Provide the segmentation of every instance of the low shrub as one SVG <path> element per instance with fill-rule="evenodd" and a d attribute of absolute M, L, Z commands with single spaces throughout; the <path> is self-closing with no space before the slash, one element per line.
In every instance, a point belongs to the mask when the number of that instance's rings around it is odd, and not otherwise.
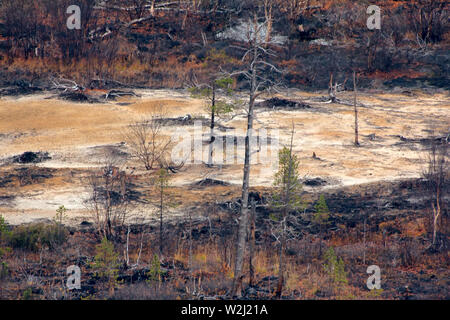
<path fill-rule="evenodd" d="M 33 224 L 34 225 L 20 226 L 14 229 L 8 237 L 8 245 L 14 248 L 32 251 L 37 251 L 40 247 L 45 246 L 53 250 L 57 246 L 62 244 L 67 241 L 68 234 L 67 230 L 58 226 L 53 225 Z"/>
<path fill-rule="evenodd" d="M 7 263 L 5 262 L 0 262 L 0 280 L 5 278 L 8 277 L 9 273 L 9 267 Z"/>

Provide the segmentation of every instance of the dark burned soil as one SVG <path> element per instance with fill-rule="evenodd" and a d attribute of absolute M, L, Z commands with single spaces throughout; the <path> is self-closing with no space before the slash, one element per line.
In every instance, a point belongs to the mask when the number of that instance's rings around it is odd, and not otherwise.
<path fill-rule="evenodd" d="M 448 251 L 443 247 L 440 252 L 429 251 L 429 229 L 426 222 L 428 203 L 422 193 L 422 180 L 411 179 L 405 181 L 377 183 L 332 189 L 324 193 L 331 213 L 329 224 L 322 230 L 312 223 L 313 207 L 317 193 L 305 192 L 303 196 L 308 202 L 307 210 L 294 214 L 300 219 L 295 231 L 301 236 L 288 244 L 286 289 L 282 299 L 449 299 L 449 284 Z M 159 269 L 160 275 L 155 281 L 153 258 L 158 249 L 158 226 L 136 224 L 131 226 L 128 233 L 124 229 L 115 240 L 115 248 L 121 260 L 113 290 L 109 286 L 107 279 L 98 276 L 92 265 L 100 239 L 92 224 L 85 222 L 77 227 L 70 227 L 67 242 L 49 250 L 32 252 L 16 249 L 14 254 L 8 254 L 7 259 L 12 271 L 9 280 L 2 280 L 1 298 L 19 298 L 27 288 L 31 288 L 33 299 L 166 299 L 222 299 L 227 297 L 231 279 L 233 249 L 239 198 L 231 197 L 229 201 L 220 203 L 207 201 L 191 209 L 206 213 L 203 219 L 190 220 L 187 216 L 164 224 L 164 244 Z M 268 188 L 257 188 L 252 190 L 250 198 L 256 201 L 256 242 L 254 263 L 256 272 L 254 284 L 243 291 L 243 299 L 272 299 L 277 280 L 275 248 L 276 244 L 267 223 L 271 209 L 267 206 Z M 347 282 L 339 288 L 335 287 L 323 267 L 323 255 L 330 246 L 345 263 Z M 82 271 L 82 290 L 67 291 L 58 289 L 64 286 L 65 268 L 70 265 L 79 265 Z M 382 291 L 370 292 L 366 286 L 367 275 L 366 270 L 370 264 L 381 267 Z M 207 180 L 197 185 L 207 192 L 215 187 L 224 188 L 218 181 Z M 125 264 L 126 258 L 127 238 L 129 238 L 129 262 Z M 442 246 L 448 245 L 448 239 L 442 238 Z"/>

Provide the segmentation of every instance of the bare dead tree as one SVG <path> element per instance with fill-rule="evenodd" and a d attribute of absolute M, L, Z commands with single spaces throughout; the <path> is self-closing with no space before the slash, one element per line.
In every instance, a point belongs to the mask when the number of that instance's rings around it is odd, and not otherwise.
<path fill-rule="evenodd" d="M 353 71 L 353 75 L 354 93 L 354 103 L 355 129 L 355 140 L 354 142 L 355 146 L 359 146 L 358 133 L 358 118 L 357 99 L 357 92 L 356 77 L 356 73 L 357 72 Z"/>
<path fill-rule="evenodd" d="M 252 199 L 251 204 L 251 209 L 249 237 L 249 286 L 251 287 L 255 285 L 255 272 L 253 264 L 253 260 L 255 251 L 256 243 L 255 235 L 256 227 L 256 201 Z"/>
<path fill-rule="evenodd" d="M 52 84 L 52 89 L 58 90 L 62 90 L 63 92 L 84 90 L 84 87 L 83 87 L 76 82 L 72 80 L 68 79 L 65 79 L 61 77 L 55 78 L 57 77 L 50 77 L 49 80 Z"/>
<path fill-rule="evenodd" d="M 33 2 L 25 0 L 4 0 L 0 2 L 0 18 L 4 26 L 2 33 L 7 38 L 9 38 L 8 42 L 10 43 L 12 56 L 23 54 L 26 59 L 32 56 L 35 49 L 40 45 L 39 38 L 41 38 L 39 25 L 39 12 L 35 7 Z"/>
<path fill-rule="evenodd" d="M 238 236 L 236 247 L 234 280 L 230 294 L 234 297 L 238 291 L 242 286 L 244 253 L 245 252 L 248 226 L 248 214 L 249 210 L 248 205 L 250 170 L 251 147 L 250 143 L 252 136 L 254 116 L 254 106 L 256 99 L 269 90 L 275 88 L 277 84 L 269 77 L 273 72 L 282 73 L 279 69 L 269 62 L 269 58 L 275 56 L 274 52 L 270 47 L 273 43 L 267 42 L 264 36 L 264 32 L 266 28 L 266 22 L 260 23 L 255 13 L 253 20 L 249 20 L 246 34 L 245 47 L 235 47 L 244 51 L 242 59 L 243 69 L 232 73 L 233 76 L 239 75 L 244 77 L 249 85 L 249 99 L 247 112 L 247 131 L 245 139 L 245 154 L 243 176 L 241 211 L 239 219 Z"/>
<path fill-rule="evenodd" d="M 225 3 L 221 5 L 218 0 L 209 2 L 198 0 L 179 0 L 175 1 L 165 0 L 128 0 L 126 1 L 114 0 L 98 2 L 94 8 L 97 10 L 113 10 L 119 12 L 127 21 L 121 21 L 120 25 L 125 27 L 125 31 L 137 24 L 142 23 L 155 18 L 159 12 L 169 13 L 167 12 L 183 13 L 182 30 L 186 26 L 186 22 L 189 14 L 214 14 L 218 12 L 237 12 L 236 8 L 228 8 Z"/>
<path fill-rule="evenodd" d="M 426 167 L 423 172 L 423 176 L 425 180 L 427 193 L 430 201 L 431 208 L 432 242 L 430 248 L 437 249 L 439 248 L 438 235 L 440 229 L 443 213 L 446 213 L 447 207 L 449 183 L 449 177 L 450 179 L 448 160 L 449 135 L 444 138 L 436 138 L 433 130 L 430 139 L 430 147 L 428 151 Z"/>
<path fill-rule="evenodd" d="M 287 15 L 287 18 L 292 22 L 296 20 L 300 16 L 311 10 L 321 8 L 323 1 L 317 0 L 275 0 L 275 4 L 278 9 L 281 12 Z"/>
<path fill-rule="evenodd" d="M 66 59 L 78 58 L 86 57 L 92 53 L 88 40 L 90 31 L 94 29 L 98 29 L 100 25 L 106 24 L 106 19 L 101 19 L 97 12 L 94 9 L 97 1 L 87 0 L 81 0 L 76 3 L 81 8 L 81 29 L 75 32 L 67 29 L 66 22 L 67 17 L 66 10 L 69 6 L 73 4 L 71 0 L 42 0 L 39 6 L 34 6 L 37 8 L 41 8 L 44 16 L 48 15 L 53 23 L 49 29 L 50 36 L 58 47 L 63 58 Z"/>
<path fill-rule="evenodd" d="M 124 138 L 130 149 L 131 155 L 135 158 L 144 166 L 146 170 L 150 170 L 154 169 L 156 165 L 167 164 L 166 157 L 170 150 L 171 142 L 171 138 L 163 135 L 162 131 L 164 124 L 164 113 L 161 105 L 151 115 L 149 119 L 134 123 L 128 126 L 128 130 L 124 134 Z"/>
<path fill-rule="evenodd" d="M 138 231 L 139 236 L 137 242 L 138 242 L 137 257 L 135 263 L 133 264 L 130 263 L 130 250 L 131 252 L 130 245 L 131 243 L 130 238 L 131 228 L 131 224 L 127 224 L 126 229 L 127 227 L 126 243 L 124 252 L 125 262 L 128 267 L 133 269 L 138 267 L 139 265 L 143 248 L 145 236 L 147 235 L 148 228 L 145 223 L 142 212 L 140 216 L 136 216 L 134 221 L 135 223 L 135 227 Z"/>
<path fill-rule="evenodd" d="M 233 60 L 223 51 L 218 51 L 212 48 L 209 52 L 205 60 L 204 68 L 210 68 L 214 70 L 213 72 L 209 72 L 206 83 L 198 83 L 195 74 L 192 82 L 192 86 L 189 90 L 193 97 L 204 99 L 206 102 L 206 109 L 210 114 L 210 136 L 208 158 L 207 165 L 211 167 L 213 164 L 213 147 L 215 139 L 215 128 L 217 120 L 216 118 L 220 118 L 231 113 L 238 101 L 233 101 L 229 102 L 228 100 L 233 100 L 232 95 L 233 91 L 231 87 L 233 80 L 225 75 L 223 71 L 231 62 Z"/>
<path fill-rule="evenodd" d="M 333 82 L 333 73 L 330 73 L 330 79 L 328 91 L 330 99 L 330 102 L 334 103 L 335 101 L 336 103 L 337 82 Z"/>
<path fill-rule="evenodd" d="M 271 38 L 272 29 L 273 23 L 273 12 L 274 0 L 264 0 L 264 12 L 267 25 L 266 37 L 265 39 L 266 43 L 269 43 Z"/>
<path fill-rule="evenodd" d="M 87 208 L 91 213 L 93 217 L 100 235 L 111 239 L 118 235 L 116 231 L 123 226 L 130 211 L 131 207 L 130 188 L 129 186 L 131 178 L 125 171 L 121 170 L 123 163 L 118 157 L 109 152 L 106 152 L 103 159 L 101 168 L 97 169 L 88 177 L 89 193 L 89 198 L 84 202 Z"/>
<path fill-rule="evenodd" d="M 416 34 L 416 39 L 417 43 L 422 49 L 426 49 L 429 42 L 436 42 L 441 41 L 445 30 L 445 26 L 448 22 L 449 14 L 449 5 L 448 1 L 442 0 L 412 0 L 407 6 L 410 13 L 409 23 Z"/>
<path fill-rule="evenodd" d="M 105 8 L 117 11 L 130 20 L 134 20 L 139 19 L 143 17 L 147 10 L 151 10 L 153 4 L 154 7 L 155 0 L 151 1 L 147 0 L 108 0 L 110 1 L 105 1 L 101 4 L 99 4 L 98 8 Z"/>

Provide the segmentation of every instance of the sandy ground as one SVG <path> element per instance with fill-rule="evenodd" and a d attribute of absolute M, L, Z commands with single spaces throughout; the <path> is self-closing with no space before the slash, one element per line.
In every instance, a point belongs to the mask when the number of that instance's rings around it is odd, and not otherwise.
<path fill-rule="evenodd" d="M 101 165 L 102 148 L 113 145 L 118 147 L 124 140 L 123 134 L 129 124 L 142 119 L 162 105 L 170 117 L 207 115 L 203 101 L 190 98 L 186 92 L 162 90 L 141 90 L 139 98 L 124 98 L 119 101 L 101 104 L 85 104 L 62 101 L 50 98 L 50 93 L 16 98 L 5 97 L 0 100 L 0 164 L 0 174 L 6 175 L 25 165 L 5 163 L 10 157 L 28 151 L 48 151 L 52 159 L 36 166 L 54 169 L 53 178 L 27 186 L 9 184 L 5 187 L 0 186 L 0 212 L 9 222 L 14 224 L 52 218 L 60 204 L 70 209 L 70 218 L 73 223 L 90 219 L 83 202 L 89 193 L 86 182 L 89 169 Z M 426 137 L 431 123 L 440 132 L 450 132 L 450 97 L 444 93 L 431 95 L 420 92 L 400 94 L 360 93 L 358 99 L 361 148 L 352 146 L 354 135 L 354 119 L 353 106 L 320 102 L 325 93 L 311 93 L 292 91 L 288 95 L 310 104 L 313 108 L 293 111 L 281 110 L 258 110 L 255 125 L 256 129 L 265 129 L 275 142 L 282 146 L 289 143 L 292 123 L 295 127 L 294 150 L 301 161 L 300 174 L 308 178 L 320 177 L 328 181 L 328 187 L 416 177 L 420 176 L 425 158 L 421 144 L 406 143 L 399 138 L 418 139 Z M 209 168 L 203 164 L 187 164 L 179 173 L 172 175 L 173 197 L 178 203 L 171 210 L 175 216 L 206 201 L 217 201 L 238 196 L 242 175 L 242 165 L 238 163 L 226 163 Z M 268 146 L 268 158 L 263 159 L 264 152 L 255 153 L 254 159 L 264 162 L 252 166 L 251 186 L 271 186 L 276 167 L 276 156 L 277 144 Z M 190 184 L 207 177 L 230 182 L 232 187 L 223 187 L 218 193 L 216 188 L 194 190 Z M 242 114 L 229 121 L 220 121 L 222 125 L 233 129 L 237 136 L 243 136 L 246 120 Z M 140 178 L 140 186 L 145 190 L 145 173 L 133 159 L 127 161 L 127 168 Z M 135 208 L 135 212 L 150 216 L 154 210 L 151 206 L 141 204 Z M 343 92 L 337 97 L 343 101 L 352 102 L 352 92 Z M 194 134 L 194 127 L 188 126 L 182 128 L 184 138 Z M 164 128 L 164 134 L 172 135 L 177 128 L 173 126 Z M 207 139 L 208 130 L 205 126 L 203 140 Z M 238 154 L 243 155 L 243 148 L 238 147 Z M 368 138 L 370 134 L 375 134 L 375 140 Z"/>

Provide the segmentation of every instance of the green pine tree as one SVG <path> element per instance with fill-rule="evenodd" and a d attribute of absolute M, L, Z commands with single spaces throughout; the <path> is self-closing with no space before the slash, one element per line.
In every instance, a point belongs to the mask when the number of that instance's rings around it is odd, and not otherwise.
<path fill-rule="evenodd" d="M 94 258 L 93 268 L 98 276 L 102 278 L 106 279 L 110 292 L 113 292 L 118 276 L 120 263 L 119 259 L 119 255 L 115 252 L 113 243 L 109 241 L 105 236 L 99 245 L 96 246 L 96 255 Z"/>
<path fill-rule="evenodd" d="M 324 254 L 325 263 L 323 264 L 324 268 L 331 280 L 334 291 L 339 295 L 344 286 L 348 284 L 347 276 L 347 272 L 345 270 L 345 264 L 341 257 L 338 259 L 333 247 L 330 247 Z"/>
<path fill-rule="evenodd" d="M 233 90 L 232 89 L 233 79 L 228 77 L 224 77 L 220 71 L 222 67 L 231 63 L 232 58 L 228 57 L 224 50 L 211 49 L 208 54 L 203 65 L 207 70 L 217 70 L 217 72 L 209 72 L 209 76 L 206 83 L 198 85 L 189 89 L 192 97 L 203 99 L 206 101 L 206 110 L 210 115 L 210 138 L 208 158 L 208 165 L 213 166 L 213 143 L 215 139 L 214 127 L 215 128 L 216 117 L 224 116 L 230 113 L 234 110 L 236 104 L 238 104 L 238 100 L 234 99 L 231 103 Z M 225 95 L 226 99 L 220 97 Z"/>
<path fill-rule="evenodd" d="M 66 238 L 66 231 L 64 228 L 63 222 L 67 217 L 67 213 L 68 209 L 63 206 L 65 205 L 61 205 L 56 211 L 56 214 L 53 220 L 54 220 L 55 223 L 57 228 L 57 238 L 56 240 L 60 243 L 64 242 Z"/>
<path fill-rule="evenodd" d="M 6 261 L 3 261 L 3 256 L 7 253 L 11 251 L 11 248 L 7 247 L 6 247 L 5 243 L 9 238 L 11 234 L 6 223 L 4 218 L 0 214 L 0 279 L 1 279 L 5 277 L 9 274 L 9 267 Z"/>
<path fill-rule="evenodd" d="M 287 229 L 289 229 L 287 221 L 291 212 L 304 208 L 304 204 L 301 198 L 302 186 L 298 171 L 300 163 L 298 157 L 292 152 L 292 143 L 294 130 L 293 128 L 290 147 L 285 147 L 279 151 L 279 169 L 275 176 L 274 187 L 275 185 L 275 192 L 272 197 L 272 207 L 277 210 L 270 215 L 271 220 L 278 225 L 279 235 L 279 274 L 276 295 L 279 299 L 281 297 L 284 279 L 284 258 L 286 249 L 287 237 Z"/>
<path fill-rule="evenodd" d="M 160 282 L 161 280 L 161 275 L 160 260 L 157 254 L 154 254 L 151 264 L 150 269 L 148 273 L 149 279 L 149 281 L 156 281 Z"/>
<path fill-rule="evenodd" d="M 322 242 L 323 234 L 324 230 L 329 223 L 330 213 L 324 195 L 320 195 L 319 199 L 315 206 L 316 213 L 313 216 L 313 222 L 319 226 L 320 232 L 320 234 L 319 255 L 322 255 Z"/>
<path fill-rule="evenodd" d="M 325 198 L 323 194 L 321 194 L 318 201 L 315 206 L 316 213 L 314 214 L 313 219 L 314 222 L 320 225 L 327 225 L 329 222 L 329 209 L 326 202 Z"/>
<path fill-rule="evenodd" d="M 170 176 L 166 169 L 162 168 L 157 173 L 157 175 L 154 181 L 154 185 L 156 188 L 159 195 L 159 201 L 158 205 L 159 209 L 159 218 L 160 222 L 159 229 L 159 255 L 162 256 L 163 252 L 163 220 L 164 210 L 167 205 L 165 203 L 166 197 L 166 190 L 170 184 Z"/>

